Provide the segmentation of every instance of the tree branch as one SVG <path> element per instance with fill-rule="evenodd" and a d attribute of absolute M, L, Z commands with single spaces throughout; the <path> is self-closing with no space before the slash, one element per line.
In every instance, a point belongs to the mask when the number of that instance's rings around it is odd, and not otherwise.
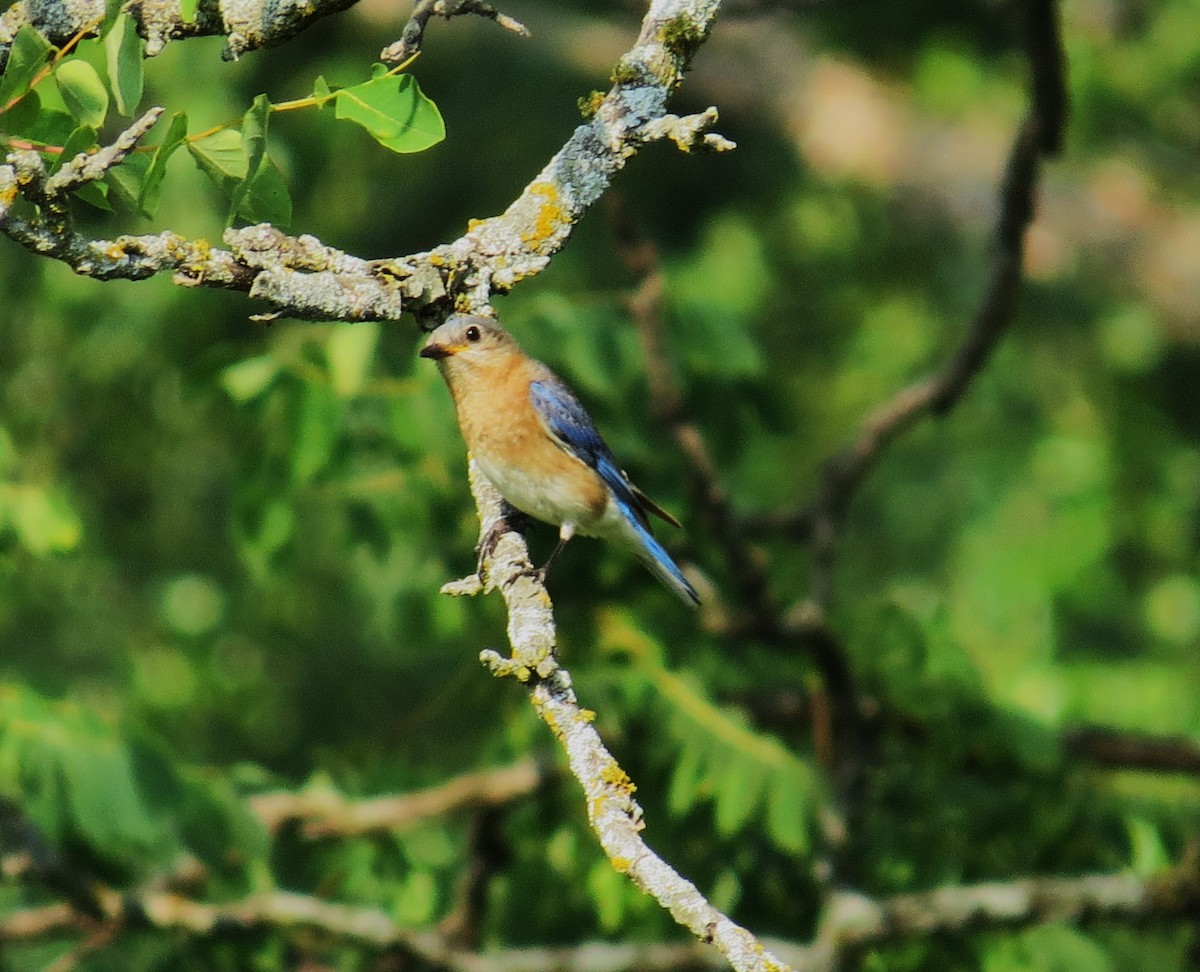
<path fill-rule="evenodd" d="M 1183 736 L 1156 736 L 1097 726 L 1080 726 L 1067 729 L 1063 735 L 1064 746 L 1071 754 L 1099 765 L 1117 769 L 1128 769 L 1200 776 L 1200 742 Z"/>
<path fill-rule="evenodd" d="M 616 65 L 613 86 L 560 150 L 502 215 L 474 221 L 465 236 L 432 250 L 394 259 L 365 261 L 328 247 L 309 235 L 293 239 L 265 224 L 225 232 L 226 251 L 172 234 L 91 241 L 48 220 L 18 218 L 10 211 L 18 194 L 33 200 L 44 179 L 23 177 L 16 171 L 15 152 L 0 170 L 0 230 L 33 252 L 63 261 L 80 274 L 102 278 L 140 279 L 164 271 L 173 271 L 177 284 L 239 290 L 268 303 L 276 314 L 312 320 L 371 321 L 396 320 L 404 310 L 435 318 L 453 308 L 482 311 L 492 297 L 541 272 L 565 243 L 578 219 L 604 194 L 612 179 L 643 144 L 666 137 L 686 148 L 728 149 L 733 144 L 705 131 L 716 119 L 715 109 L 682 118 L 666 113 L 666 103 L 714 20 L 720 0 L 651 0 L 638 40 Z M 99 178 L 105 169 L 97 167 L 87 178 Z"/>
<path fill-rule="evenodd" d="M 529 36 L 529 31 L 522 23 L 500 12 L 490 3 L 480 0 L 417 0 L 412 14 L 402 33 L 401 39 L 383 50 L 380 56 L 385 63 L 401 64 L 420 50 L 426 28 L 429 20 L 435 13 L 446 19 L 461 15 L 474 14 L 496 21 L 501 27 L 525 37 Z"/>
<path fill-rule="evenodd" d="M 309 788 L 299 792 L 280 791 L 256 795 L 249 800 L 251 809 L 269 831 L 274 832 L 290 819 L 301 822 L 304 835 L 311 838 L 331 835 L 352 836 L 384 830 L 401 831 L 410 829 L 427 820 L 465 809 L 500 805 L 532 793 L 547 779 L 548 771 L 532 760 L 525 760 L 511 766 L 464 774 L 438 786 L 417 792 L 363 800 L 351 800 L 331 788 Z"/>
<path fill-rule="evenodd" d="M 316 21 L 349 8 L 356 0 L 239 0 L 235 3 L 200 0 L 193 19 L 185 19 L 180 0 L 145 0 L 126 6 L 146 41 L 146 56 L 152 57 L 160 53 L 170 40 L 206 36 L 225 36 L 227 41 L 221 57 L 235 61 L 241 54 L 257 49 L 274 47 L 287 42 Z M 18 0 L 0 15 L 0 71 L 6 64 L 13 39 L 22 25 L 33 27 L 55 46 L 60 46 L 82 31 L 89 36 L 97 33 L 106 16 L 106 0 Z"/>
<path fill-rule="evenodd" d="M 951 411 L 988 360 L 1013 319 L 1020 285 L 1025 233 L 1032 219 L 1041 158 L 1056 151 L 1061 144 L 1066 115 L 1065 57 L 1062 48 L 1055 0 L 1026 0 L 1026 50 L 1031 72 L 1029 115 L 1014 139 L 1001 189 L 992 272 L 985 296 L 958 349 L 941 370 L 898 393 L 866 417 L 854 442 L 827 462 L 816 499 L 801 511 L 746 518 L 742 525 L 752 533 L 786 534 L 810 540 L 814 549 L 813 594 L 819 605 L 827 605 L 832 596 L 832 573 L 837 538 L 844 515 L 858 488 L 892 443 L 923 419 Z"/>
<path fill-rule="evenodd" d="M 627 876 L 700 940 L 714 944 L 738 972 L 783 972 L 787 968 L 749 932 L 715 909 L 692 883 L 682 877 L 646 845 L 640 834 L 644 827 L 641 808 L 632 796 L 636 787 L 604 745 L 593 723 L 594 713 L 579 707 L 569 672 L 559 664 L 556 652 L 556 628 L 549 596 L 529 561 L 524 538 L 512 531 L 497 532 L 505 510 L 504 501 L 471 460 L 470 481 L 481 519 L 481 546 L 485 553 L 482 577 L 476 575 L 443 587 L 444 592 L 458 595 L 500 590 L 508 608 L 508 636 L 513 655 L 506 657 L 491 649 L 481 652 L 481 659 L 497 677 L 514 677 L 526 685 L 537 714 L 553 732 L 566 753 L 569 769 L 583 787 L 588 820 L 612 866 Z"/>
<path fill-rule="evenodd" d="M 836 972 L 849 959 L 873 948 L 929 936 L 1025 927 L 1046 922 L 1084 923 L 1099 920 L 1137 923 L 1188 918 L 1200 907 L 1200 867 L 1194 853 L 1175 868 L 1147 878 L 1129 874 L 1100 874 L 1075 877 L 1042 877 L 944 888 L 880 899 L 844 893 L 833 895 L 820 920 L 815 938 L 808 946 L 774 939 L 759 943 L 787 961 L 786 967 L 764 953 L 762 968 L 800 972 Z M 589 943 L 567 948 L 523 948 L 477 953 L 449 947 L 434 934 L 403 930 L 382 911 L 369 907 L 344 905 L 298 894 L 273 892 L 230 903 L 208 905 L 171 894 L 148 893 L 125 899 L 112 891 L 105 896 L 108 910 L 98 923 L 63 903 L 14 911 L 0 919 L 0 943 L 35 940 L 67 931 L 144 925 L 203 937 L 228 929 L 310 929 L 335 939 L 377 949 L 397 949 L 436 968 L 464 972 L 602 972 L 711 969 L 724 965 L 715 953 L 696 944 L 628 944 Z"/>

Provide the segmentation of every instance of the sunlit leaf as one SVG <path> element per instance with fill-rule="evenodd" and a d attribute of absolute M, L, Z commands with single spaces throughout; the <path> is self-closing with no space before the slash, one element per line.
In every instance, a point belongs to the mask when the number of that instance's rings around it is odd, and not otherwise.
<path fill-rule="evenodd" d="M 201 169 L 220 185 L 225 179 L 241 180 L 245 178 L 247 171 L 247 157 L 240 132 L 232 129 L 223 129 L 215 133 L 199 140 L 187 142 L 188 151 Z"/>
<path fill-rule="evenodd" d="M 262 355 L 238 362 L 224 369 L 221 373 L 220 382 L 229 395 L 237 401 L 247 401 L 257 396 L 269 386 L 279 372 L 279 361 L 271 355 Z"/>
<path fill-rule="evenodd" d="M 241 144 L 246 156 L 246 176 L 232 186 L 229 208 L 226 223 L 231 224 L 239 213 L 252 183 L 259 177 L 266 155 L 266 142 L 271 106 L 266 96 L 260 94 L 254 100 L 251 107 L 244 113 L 241 134 Z"/>
<path fill-rule="evenodd" d="M 108 92 L 96 69 L 89 63 L 79 58 L 69 58 L 59 64 L 55 72 L 55 78 L 67 108 L 80 124 L 98 129 L 103 123 L 107 114 L 109 99 Z"/>
<path fill-rule="evenodd" d="M 445 139 L 445 125 L 437 106 L 422 93 L 416 79 L 409 75 L 389 75 L 377 64 L 373 80 L 336 91 L 336 117 L 357 123 L 383 146 L 397 153 L 421 152 Z"/>
<path fill-rule="evenodd" d="M 15 531 L 21 545 L 34 554 L 42 556 L 74 548 L 81 538 L 82 526 L 73 508 L 62 494 L 33 485 L 12 485 L 0 491 L 0 525 L 7 521 Z"/>
<path fill-rule="evenodd" d="M 75 157 L 98 145 L 97 134 L 95 129 L 85 125 L 81 125 L 72 132 L 62 147 L 62 151 L 52 159 L 48 167 L 49 171 L 56 172 L 66 163 L 73 161 Z"/>
<path fill-rule="evenodd" d="M 120 13 L 104 40 L 107 72 L 117 111 L 128 118 L 135 113 L 142 98 L 144 83 L 143 41 L 138 34 L 134 18 L 125 13 Z"/>
<path fill-rule="evenodd" d="M 23 24 L 18 30 L 9 49 L 9 55 L 3 76 L 0 80 L 0 111 L 4 110 L 12 101 L 29 91 L 30 85 L 38 72 L 44 65 L 53 48 L 39 33 L 27 24 Z"/>
<path fill-rule="evenodd" d="M 166 172 L 167 162 L 180 146 L 184 144 L 187 133 L 187 116 L 182 113 L 176 113 L 172 118 L 162 142 L 156 148 L 146 172 L 138 196 L 138 205 L 143 214 L 149 217 L 156 213 L 161 199 L 163 182 Z"/>

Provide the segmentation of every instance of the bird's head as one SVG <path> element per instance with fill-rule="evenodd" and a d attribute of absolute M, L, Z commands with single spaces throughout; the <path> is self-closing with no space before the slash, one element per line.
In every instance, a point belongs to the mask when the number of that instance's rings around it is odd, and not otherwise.
<path fill-rule="evenodd" d="M 453 315 L 431 333 L 420 352 L 420 356 L 434 360 L 448 374 L 452 372 L 489 363 L 493 364 L 507 353 L 517 350 L 517 345 L 511 335 L 492 320 L 477 316 Z"/>

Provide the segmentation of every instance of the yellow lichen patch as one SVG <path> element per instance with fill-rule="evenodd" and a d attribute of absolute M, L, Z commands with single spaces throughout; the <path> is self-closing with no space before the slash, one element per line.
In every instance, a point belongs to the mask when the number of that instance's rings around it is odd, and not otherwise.
<path fill-rule="evenodd" d="M 105 254 L 108 259 L 115 261 L 121 260 L 126 257 L 126 253 L 123 247 L 116 243 L 112 243 L 105 249 Z"/>
<path fill-rule="evenodd" d="M 637 790 L 636 785 L 619 765 L 614 762 L 605 766 L 600 775 L 602 780 L 610 785 L 623 790 L 627 794 L 631 794 Z"/>
<path fill-rule="evenodd" d="M 484 225 L 487 221 L 484 219 L 480 219 L 472 218 L 468 220 L 467 229 L 469 233 Z"/>
<path fill-rule="evenodd" d="M 12 205 L 18 194 L 18 189 L 15 183 L 3 190 L 0 194 L 0 204 L 6 208 Z"/>
<path fill-rule="evenodd" d="M 620 857 L 614 857 L 610 859 L 612 865 L 615 870 L 622 874 L 626 874 L 632 866 L 632 862 L 626 858 Z"/>
<path fill-rule="evenodd" d="M 564 735 L 552 710 L 547 707 L 543 706 L 539 708 L 539 714 L 547 726 L 556 737 L 561 739 Z"/>
<path fill-rule="evenodd" d="M 579 717 L 583 722 L 591 723 L 595 721 L 596 717 L 596 713 L 592 710 L 584 708 L 579 710 Z"/>
<path fill-rule="evenodd" d="M 585 119 L 589 119 L 595 115 L 602 103 L 605 97 L 605 93 L 594 89 L 588 96 L 579 98 L 578 106 L 582 116 Z"/>
<path fill-rule="evenodd" d="M 522 234 L 522 241 L 539 246 L 551 237 L 554 233 L 566 220 L 566 214 L 560 202 L 557 188 L 551 182 L 534 182 L 529 188 L 529 192 L 543 200 L 539 207 L 534 227 L 531 231 Z"/>

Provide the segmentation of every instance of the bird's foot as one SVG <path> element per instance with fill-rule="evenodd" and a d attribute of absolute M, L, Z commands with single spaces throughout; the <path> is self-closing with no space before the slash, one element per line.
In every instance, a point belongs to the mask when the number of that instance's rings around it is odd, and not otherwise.
<path fill-rule="evenodd" d="M 501 538 L 508 532 L 523 532 L 530 519 L 527 516 L 514 508 L 506 505 L 504 514 L 495 521 L 476 547 L 477 559 L 477 574 L 482 584 L 487 574 L 490 561 Z"/>

